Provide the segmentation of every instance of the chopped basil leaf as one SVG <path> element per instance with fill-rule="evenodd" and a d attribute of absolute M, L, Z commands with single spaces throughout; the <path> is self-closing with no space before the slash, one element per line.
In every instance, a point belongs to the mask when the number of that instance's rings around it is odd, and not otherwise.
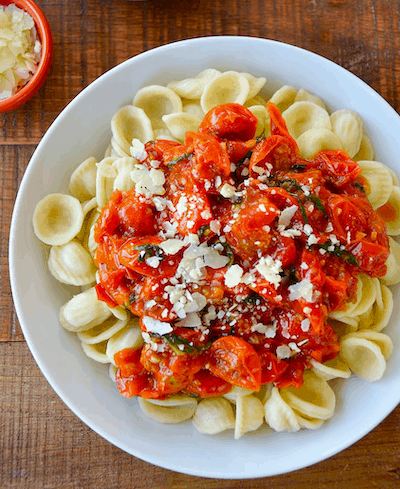
<path fill-rule="evenodd" d="M 341 245 L 334 245 L 330 242 L 327 242 L 327 243 L 316 245 L 323 249 L 332 254 L 342 259 L 348 263 L 353 265 L 359 268 L 359 264 L 356 258 L 356 257 L 346 250 L 339 249 Z"/>
<path fill-rule="evenodd" d="M 207 224 L 208 225 L 204 225 L 199 228 L 198 233 L 199 238 L 201 238 L 207 236 L 211 234 L 211 231 L 209 225 Z"/>
<path fill-rule="evenodd" d="M 169 345 L 176 354 L 180 355 L 184 353 L 193 354 L 197 354 L 209 348 L 211 342 L 206 343 L 204 346 L 198 346 L 192 345 L 190 341 L 174 333 L 168 333 L 162 336 L 156 335 L 159 337 L 163 338 Z M 178 347 L 183 345 L 182 349 Z"/>
<path fill-rule="evenodd" d="M 317 209 L 319 209 L 322 213 L 324 218 L 328 218 L 328 215 L 326 211 L 325 207 L 322 203 L 321 199 L 315 195 L 313 194 L 311 194 L 308 196 L 308 200 L 311 200 Z"/>
<path fill-rule="evenodd" d="M 359 183 L 358 182 L 354 182 L 355 187 L 360 190 L 363 194 L 365 194 L 365 190 L 363 186 Z"/>
<path fill-rule="evenodd" d="M 170 166 L 180 162 L 185 161 L 191 158 L 194 154 L 195 153 L 184 153 L 177 158 L 167 162 L 168 166 Z"/>
<path fill-rule="evenodd" d="M 212 242 L 212 246 L 220 245 L 223 246 L 226 255 L 229 259 L 229 260 L 226 266 L 229 267 L 234 263 L 234 256 L 233 251 L 231 247 L 228 243 L 217 240 L 213 244 Z"/>
<path fill-rule="evenodd" d="M 306 164 L 294 164 L 290 169 L 290 170 L 298 172 L 305 170 L 307 166 Z"/>
<path fill-rule="evenodd" d="M 254 305 L 259 305 L 262 303 L 263 299 L 260 295 L 255 292 L 253 292 L 247 297 L 243 300 L 244 303 Z"/>
<path fill-rule="evenodd" d="M 239 168 L 246 160 L 247 159 L 251 157 L 253 150 L 249 150 L 243 158 L 236 163 L 236 168 Z"/>
<path fill-rule="evenodd" d="M 139 262 L 145 262 L 146 259 L 154 256 L 162 260 L 165 258 L 163 251 L 160 247 L 154 244 L 151 244 L 147 243 L 145 244 L 139 245 L 134 247 L 134 249 L 142 252 L 144 252 L 139 254 L 138 259 Z"/>
<path fill-rule="evenodd" d="M 134 303 L 136 299 L 135 294 L 136 293 L 131 293 L 129 297 L 129 304 L 130 304 Z"/>

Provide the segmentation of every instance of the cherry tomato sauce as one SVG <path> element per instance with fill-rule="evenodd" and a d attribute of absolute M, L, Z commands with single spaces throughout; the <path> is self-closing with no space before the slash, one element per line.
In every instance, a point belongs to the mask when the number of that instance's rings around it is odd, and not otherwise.
<path fill-rule="evenodd" d="M 115 355 L 117 386 L 124 397 L 164 398 L 180 391 L 200 398 L 225 394 L 235 385 L 257 391 L 262 384 L 271 383 L 279 387 L 302 386 L 303 373 L 313 359 L 321 363 L 333 358 L 339 353 L 339 339 L 327 319 L 329 312 L 345 309 L 347 303 L 355 299 L 358 273 L 379 277 L 385 274 L 389 245 L 384 221 L 392 218 L 393 210 L 387 206 L 376 213 L 368 202 L 359 167 L 343 150 L 323 150 L 310 160 L 303 159 L 277 108 L 268 103 L 272 135 L 267 138 L 255 138 L 257 120 L 249 110 L 237 104 L 220 105 L 207 113 L 197 132 L 188 132 L 183 144 L 167 141 L 148 142 L 140 164 L 150 173 L 155 170 L 164 182 L 162 190 L 143 192 L 138 187 L 124 192 L 115 190 L 96 223 L 94 236 L 97 246 L 95 261 L 99 269 L 98 297 L 112 307 L 121 305 L 139 317 L 145 343 L 143 348 L 122 350 Z M 223 259 L 220 265 L 197 264 L 205 250 Z"/>

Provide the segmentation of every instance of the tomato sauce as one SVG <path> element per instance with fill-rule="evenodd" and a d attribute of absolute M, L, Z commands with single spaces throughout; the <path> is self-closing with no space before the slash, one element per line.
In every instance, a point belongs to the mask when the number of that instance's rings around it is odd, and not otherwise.
<path fill-rule="evenodd" d="M 178 391 L 200 397 L 212 397 L 226 393 L 235 385 L 257 391 L 263 384 L 272 383 L 278 387 L 301 386 L 304 371 L 313 359 L 323 363 L 339 353 L 339 339 L 327 320 L 329 312 L 346 309 L 346 304 L 355 299 L 358 273 L 379 277 L 385 275 L 389 246 L 384 220 L 391 211 L 385 208 L 376 214 L 367 200 L 360 168 L 343 150 L 324 150 L 308 161 L 301 157 L 295 140 L 291 137 L 277 108 L 271 103 L 267 105 L 271 121 L 271 137 L 255 139 L 257 120 L 249 110 L 238 104 L 225 104 L 212 109 L 205 117 L 197 132 L 188 132 L 183 144 L 169 141 L 153 141 L 146 144 L 140 167 L 150 182 L 123 192 L 115 190 L 95 226 L 95 239 L 98 245 L 95 256 L 100 278 L 96 287 L 98 298 L 113 307 L 122 305 L 139 317 L 145 345 L 137 350 L 127 349 L 115 354 L 117 387 L 124 397 L 164 398 Z M 165 183 L 154 192 L 150 183 L 153 177 Z"/>

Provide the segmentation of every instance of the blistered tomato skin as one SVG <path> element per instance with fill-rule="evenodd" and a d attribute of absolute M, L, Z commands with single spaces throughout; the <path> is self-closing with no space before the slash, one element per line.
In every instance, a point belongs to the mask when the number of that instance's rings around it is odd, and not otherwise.
<path fill-rule="evenodd" d="M 255 134 L 258 121 L 256 117 L 246 108 L 239 104 L 231 103 L 218 106 L 212 109 L 207 113 L 199 127 L 199 132 L 216 136 L 221 139 L 245 141 L 253 138 Z"/>
<path fill-rule="evenodd" d="M 145 143 L 146 156 L 140 162 L 143 173 L 148 172 L 142 190 L 114 191 L 95 225 L 94 236 L 97 245 L 94 260 L 99 270 L 99 282 L 95 287 L 98 298 L 112 307 L 122 306 L 141 318 L 140 326 L 145 345 L 135 350 L 124 349 L 115 355 L 117 386 L 122 396 L 164 399 L 179 392 L 204 399 L 225 394 L 235 385 L 257 392 L 262 384 L 272 384 L 280 388 L 301 387 L 305 370 L 311 366 L 311 360 L 323 363 L 338 356 L 340 347 L 338 338 L 327 319 L 331 311 L 344 311 L 347 304 L 356 298 L 359 273 L 378 278 L 386 273 L 389 243 L 384 220 L 392 218 L 393 209 L 385 207 L 375 213 L 368 201 L 359 165 L 340 150 L 321 151 L 312 160 L 303 159 L 277 108 L 268 102 L 272 136 L 254 140 L 257 120 L 249 110 L 237 104 L 220 105 L 207 113 L 197 132 L 187 132 L 184 144 L 161 140 Z"/>

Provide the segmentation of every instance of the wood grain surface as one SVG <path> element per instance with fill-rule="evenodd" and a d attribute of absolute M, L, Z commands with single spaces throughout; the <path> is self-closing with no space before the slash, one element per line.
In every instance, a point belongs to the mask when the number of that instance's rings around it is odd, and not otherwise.
<path fill-rule="evenodd" d="M 48 18 L 54 39 L 54 60 L 47 82 L 35 97 L 20 109 L 0 116 L 0 422 L 0 488 L 46 489 L 71 488 L 122 488 L 187 489 L 192 488 L 351 489 L 398 489 L 400 485 L 400 406 L 372 432 L 350 448 L 326 461 L 290 474 L 257 480 L 227 481 L 187 476 L 150 465 L 127 454 L 108 443 L 82 423 L 59 399 L 42 375 L 31 355 L 23 338 L 13 306 L 8 275 L 8 236 L 13 205 L 20 182 L 33 151 L 48 127 L 64 107 L 85 87 L 100 75 L 117 64 L 143 51 L 177 40 L 209 35 L 247 35 L 273 39 L 299 46 L 329 58 L 358 76 L 375 89 L 397 110 L 400 99 L 400 0 L 155 0 L 133 2 L 126 0 L 37 0 Z"/>

